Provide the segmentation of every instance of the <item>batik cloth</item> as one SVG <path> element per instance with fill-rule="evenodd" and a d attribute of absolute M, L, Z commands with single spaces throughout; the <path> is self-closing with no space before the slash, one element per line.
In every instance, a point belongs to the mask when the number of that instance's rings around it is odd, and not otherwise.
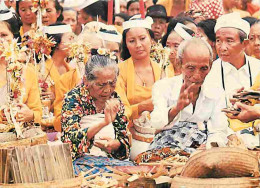
<path fill-rule="evenodd" d="M 165 147 L 174 148 L 179 148 L 189 153 L 191 153 L 195 151 L 198 147 L 206 141 L 207 137 L 206 131 L 203 131 L 203 132 L 198 129 L 198 125 L 196 123 L 188 122 L 179 122 L 178 124 L 174 125 L 171 129 L 162 131 L 155 136 L 153 141 L 152 142 L 149 147 L 149 150 L 160 149 Z"/>

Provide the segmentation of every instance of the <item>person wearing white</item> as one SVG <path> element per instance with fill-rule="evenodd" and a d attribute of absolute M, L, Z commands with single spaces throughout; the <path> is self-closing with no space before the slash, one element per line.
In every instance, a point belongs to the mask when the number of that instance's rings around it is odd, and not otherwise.
<path fill-rule="evenodd" d="M 171 78 L 164 79 L 156 82 L 153 88 L 152 97 L 154 108 L 153 112 L 151 114 L 151 123 L 154 128 L 161 130 L 159 137 L 165 135 L 164 131 L 176 129 L 185 129 L 186 124 L 179 125 L 183 122 L 187 122 L 194 123 L 192 133 L 190 132 L 180 133 L 183 134 L 190 135 L 190 138 L 184 137 L 190 141 L 199 137 L 204 139 L 202 140 L 198 139 L 199 144 L 207 143 L 206 146 L 210 149 L 212 141 L 216 143 L 220 146 L 225 146 L 228 140 L 227 137 L 231 133 L 228 127 L 227 117 L 220 110 L 225 107 L 225 96 L 218 93 L 212 87 L 208 88 L 204 87 L 204 80 L 210 70 L 213 58 L 212 54 L 212 50 L 208 43 L 207 43 L 201 39 L 194 38 L 190 40 L 182 42 L 178 49 L 178 57 L 180 60 L 182 68 L 182 75 Z M 192 147 L 192 143 L 188 146 L 183 143 L 179 143 L 176 145 L 182 149 L 186 147 Z M 150 149 L 158 148 L 156 137 L 150 147 Z M 160 144 L 163 144 L 162 148 L 168 145 L 160 140 Z M 180 138 L 173 138 L 173 143 Z M 191 136 L 195 132 L 196 132 L 196 136 Z"/>

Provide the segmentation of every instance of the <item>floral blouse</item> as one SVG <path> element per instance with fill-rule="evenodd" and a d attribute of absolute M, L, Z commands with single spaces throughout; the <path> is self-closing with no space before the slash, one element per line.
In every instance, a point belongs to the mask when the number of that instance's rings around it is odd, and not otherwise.
<path fill-rule="evenodd" d="M 82 83 L 70 91 L 65 98 L 61 113 L 62 135 L 62 142 L 71 144 L 72 155 L 73 159 L 81 156 L 85 153 L 88 153 L 90 148 L 93 146 L 93 139 L 89 140 L 87 138 L 87 134 L 88 128 L 81 129 L 80 124 L 81 118 L 86 115 L 90 115 L 97 114 L 96 108 L 94 103 L 94 99 L 90 96 L 89 92 L 84 84 Z M 112 123 L 114 127 L 115 133 L 115 138 L 119 140 L 121 144 L 117 151 L 115 151 L 110 154 L 107 153 L 107 156 L 119 159 L 124 159 L 128 158 L 130 145 L 129 142 L 129 133 L 126 128 L 128 123 L 126 116 L 124 114 L 124 107 L 116 92 L 111 94 L 111 98 L 118 98 L 121 104 L 119 112 L 118 112 L 114 122 Z"/>

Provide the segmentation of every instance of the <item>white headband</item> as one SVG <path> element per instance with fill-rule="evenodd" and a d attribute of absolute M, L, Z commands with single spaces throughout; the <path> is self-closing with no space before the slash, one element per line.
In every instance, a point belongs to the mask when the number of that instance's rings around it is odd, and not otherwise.
<path fill-rule="evenodd" d="M 123 22 L 123 30 L 129 29 L 132 28 L 138 28 L 136 27 L 151 29 L 151 25 L 153 24 L 153 20 L 152 18 L 148 16 L 144 19 L 140 19 L 139 17 L 141 16 L 137 15 L 135 16 L 133 16 L 129 21 Z M 139 18 L 137 19 L 134 18 Z"/>
<path fill-rule="evenodd" d="M 188 27 L 180 23 L 177 23 L 177 24 L 174 29 L 175 32 L 181 36 L 184 40 L 188 40 L 192 38 L 193 37 L 182 28 L 190 29 Z"/>
<path fill-rule="evenodd" d="M 100 35 L 102 36 L 103 40 L 111 42 L 115 42 L 120 43 L 122 38 L 121 35 L 117 34 L 107 33 L 103 32 L 99 32 Z"/>
<path fill-rule="evenodd" d="M 80 0 L 84 2 L 75 7 L 78 11 L 79 10 L 84 9 L 84 8 L 89 6 L 99 1 L 97 0 L 84 0 L 86 1 Z"/>
<path fill-rule="evenodd" d="M 0 14 L 0 21 L 3 21 L 11 19 L 13 16 L 13 14 L 10 10 L 9 12 L 2 14 Z"/>
<path fill-rule="evenodd" d="M 55 26 L 45 26 L 43 29 L 44 33 L 53 34 L 58 34 L 63 33 L 72 32 L 71 26 L 69 25 L 59 25 Z"/>

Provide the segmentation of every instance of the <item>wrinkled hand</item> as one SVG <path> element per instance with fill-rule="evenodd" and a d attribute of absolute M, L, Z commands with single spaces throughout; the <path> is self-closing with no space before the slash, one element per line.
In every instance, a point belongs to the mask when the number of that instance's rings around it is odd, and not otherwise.
<path fill-rule="evenodd" d="M 107 100 L 105 106 L 104 112 L 105 114 L 105 118 L 104 120 L 106 125 L 107 125 L 114 121 L 118 112 L 120 107 L 120 103 L 118 99 L 109 99 L 111 100 Z"/>
<path fill-rule="evenodd" d="M 96 140 L 94 143 L 94 145 L 98 147 L 102 150 L 106 151 L 108 153 L 112 153 L 112 152 L 117 150 L 120 146 L 120 144 L 119 140 L 106 137 L 101 137 L 100 140 Z"/>
<path fill-rule="evenodd" d="M 192 90 L 196 87 L 196 84 L 194 83 L 190 85 L 190 86 L 185 89 L 186 85 L 184 82 L 181 88 L 179 97 L 177 103 L 177 107 L 178 111 L 181 111 L 182 110 L 187 106 L 193 101 L 193 94 Z"/>
<path fill-rule="evenodd" d="M 34 115 L 33 111 L 29 109 L 27 105 L 23 104 L 18 104 L 18 107 L 20 107 L 20 109 L 17 113 L 17 118 L 15 119 L 19 122 L 28 122 L 32 120 L 33 120 L 34 116 Z"/>
<path fill-rule="evenodd" d="M 231 104 L 234 105 L 237 101 L 238 103 L 238 99 L 234 98 L 233 97 L 234 94 L 236 94 L 241 93 L 244 89 L 244 87 L 241 88 L 236 90 L 235 89 L 234 93 L 231 94 L 231 95 L 229 99 Z"/>
<path fill-rule="evenodd" d="M 55 99 L 55 94 L 54 93 L 50 91 L 45 91 L 47 92 L 41 92 L 41 95 L 42 99 L 49 99 L 53 102 Z"/>
<path fill-rule="evenodd" d="M 226 113 L 227 117 L 229 117 L 231 119 L 237 119 L 243 122 L 248 122 L 253 121 L 260 118 L 260 109 L 254 106 L 251 106 L 238 102 L 236 104 L 235 102 L 235 107 L 240 109 L 241 111 L 238 115 L 234 115 L 229 113 Z"/>

